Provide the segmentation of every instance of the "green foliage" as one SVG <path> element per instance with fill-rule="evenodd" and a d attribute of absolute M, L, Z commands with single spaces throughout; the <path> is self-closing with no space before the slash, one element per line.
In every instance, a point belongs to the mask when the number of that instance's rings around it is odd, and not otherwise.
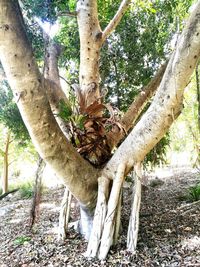
<path fill-rule="evenodd" d="M 178 154 L 185 154 L 185 158 L 187 157 L 185 162 L 186 164 L 190 163 L 195 164 L 199 157 L 200 157 L 199 152 L 200 137 L 198 125 L 198 106 L 197 95 L 196 80 L 194 76 L 193 76 L 189 85 L 184 94 L 184 107 L 181 114 L 175 122 L 170 129 L 170 134 L 171 138 L 170 149 Z"/>
<path fill-rule="evenodd" d="M 32 197 L 34 193 L 34 189 L 33 182 L 29 181 L 25 182 L 24 183 L 19 185 L 20 189 L 19 190 L 21 199 L 22 198 L 30 198 Z"/>
<path fill-rule="evenodd" d="M 177 197 L 179 201 L 193 202 L 198 201 L 200 200 L 200 182 L 198 182 L 194 185 L 189 187 L 186 191 L 187 192 L 182 193 Z"/>
<path fill-rule="evenodd" d="M 196 185 L 189 188 L 188 191 L 188 199 L 192 202 L 200 200 L 200 183 L 197 183 Z"/>
<path fill-rule="evenodd" d="M 70 118 L 72 115 L 73 114 L 71 105 L 70 104 L 65 102 L 64 100 L 60 100 L 59 105 L 59 111 L 58 116 L 60 116 L 63 120 L 67 122 L 70 121 Z"/>
<path fill-rule="evenodd" d="M 166 164 L 166 157 L 167 149 L 169 145 L 170 141 L 170 137 L 168 132 L 159 142 L 146 156 L 144 160 L 144 165 L 146 169 L 149 165 L 151 168 L 157 166 L 161 164 Z"/>
<path fill-rule="evenodd" d="M 17 237 L 13 242 L 14 245 L 22 245 L 26 242 L 30 241 L 31 239 L 31 237 L 27 236 L 19 236 L 21 237 Z"/>
<path fill-rule="evenodd" d="M 27 144 L 30 140 L 29 134 L 22 119 L 21 115 L 16 104 L 13 100 L 13 95 L 11 90 L 7 82 L 5 81 L 0 84 L 1 89 L 0 92 L 0 122 L 2 122 L 12 133 L 14 137 L 14 138 L 18 140 L 20 145 L 27 145 Z"/>
<path fill-rule="evenodd" d="M 111 101 L 115 103 L 120 110 L 126 110 L 129 105 L 138 93 L 142 86 L 146 85 L 154 75 L 155 71 L 161 63 L 171 51 L 170 45 L 170 41 L 177 29 L 182 27 L 182 22 L 192 1 L 137 1 L 132 5 L 131 12 L 125 14 L 121 22 L 117 28 L 114 34 L 110 36 L 102 51 L 101 64 L 101 70 L 102 86 L 106 86 L 109 92 L 107 96 Z M 101 23 L 105 26 L 115 13 L 121 1 L 117 1 L 111 4 L 109 0 L 106 5 L 103 6 L 103 14 L 100 12 Z M 99 1 L 101 7 L 102 9 L 102 1 Z"/>
<path fill-rule="evenodd" d="M 72 103 L 68 102 L 67 104 L 64 100 L 61 100 L 59 103 L 59 111 L 58 116 L 62 118 L 65 122 L 69 123 L 69 122 L 71 123 L 73 127 L 79 128 L 80 130 L 84 130 L 84 123 L 87 117 L 79 113 L 73 111 L 75 107 L 73 101 Z"/>

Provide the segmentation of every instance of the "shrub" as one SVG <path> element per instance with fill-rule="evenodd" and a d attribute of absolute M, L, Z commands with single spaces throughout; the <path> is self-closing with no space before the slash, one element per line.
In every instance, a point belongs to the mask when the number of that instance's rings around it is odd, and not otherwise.
<path fill-rule="evenodd" d="M 20 191 L 20 196 L 23 198 L 30 198 L 32 197 L 34 193 L 34 189 L 33 182 L 27 181 L 29 182 L 26 182 L 20 185 L 19 188 L 20 186 L 19 193 Z"/>
<path fill-rule="evenodd" d="M 196 185 L 189 188 L 188 191 L 188 196 L 189 200 L 193 202 L 196 201 L 200 200 L 200 183 L 197 183 Z"/>

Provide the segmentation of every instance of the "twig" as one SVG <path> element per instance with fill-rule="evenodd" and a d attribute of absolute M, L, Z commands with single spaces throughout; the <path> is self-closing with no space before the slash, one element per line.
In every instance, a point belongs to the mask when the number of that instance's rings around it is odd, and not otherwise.
<path fill-rule="evenodd" d="M 71 87 L 72 87 L 72 84 L 63 77 L 59 75 L 59 77 L 63 80 Z"/>
<path fill-rule="evenodd" d="M 182 206 L 177 209 L 180 210 L 181 210 L 185 208 L 190 208 L 190 207 L 200 203 L 200 200 L 193 202 Z"/>
<path fill-rule="evenodd" d="M 64 16 L 73 17 L 77 17 L 77 12 L 63 11 L 65 12 L 59 12 L 58 11 L 57 16 Z"/>

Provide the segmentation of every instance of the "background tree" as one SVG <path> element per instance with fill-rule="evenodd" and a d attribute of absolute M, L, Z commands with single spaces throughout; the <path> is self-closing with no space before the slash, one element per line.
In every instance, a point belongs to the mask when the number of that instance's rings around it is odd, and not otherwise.
<path fill-rule="evenodd" d="M 49 66 L 49 76 L 45 77 L 40 73 L 32 52 L 29 42 L 25 33 L 25 28 L 21 13 L 17 2 L 1 0 L 0 19 L 0 58 L 24 121 L 34 143 L 42 158 L 51 165 L 57 175 L 61 177 L 68 188 L 79 201 L 81 208 L 81 222 L 80 227 L 82 232 L 89 240 L 87 255 L 105 258 L 112 243 L 116 240 L 119 227 L 121 186 L 125 176 L 134 166 L 136 173 L 136 191 L 131 214 L 128 235 L 128 249 L 134 252 L 137 242 L 138 222 L 141 192 L 141 162 L 147 154 L 160 140 L 180 113 L 182 106 L 183 92 L 190 79 L 200 54 L 199 37 L 200 26 L 198 16 L 200 5 L 199 0 L 179 40 L 178 44 L 171 57 L 161 83 L 160 82 L 163 72 L 159 72 L 147 87 L 142 90 L 138 97 L 141 101 L 140 108 L 150 98 L 146 97 L 146 90 L 153 92 L 158 88 L 155 96 L 150 106 L 112 156 L 112 148 L 120 141 L 123 131 L 130 129 L 134 122 L 139 118 L 142 108 L 135 109 L 135 102 L 127 112 L 129 119 L 127 124 L 123 122 L 127 116 L 126 112 L 121 121 L 110 106 L 102 103 L 103 93 L 100 77 L 99 67 L 100 51 L 107 39 L 119 23 L 124 13 L 129 6 L 130 1 L 122 1 L 114 17 L 109 22 L 106 27 L 100 26 L 97 9 L 97 0 L 77 1 L 76 10 L 80 40 L 80 55 L 79 84 L 74 86 L 76 92 L 78 105 L 71 107 L 66 100 L 62 107 L 66 114 L 64 123 L 68 125 L 74 146 L 69 141 L 61 130 L 60 124 L 52 111 L 51 107 L 59 107 L 60 97 L 53 98 L 52 93 L 61 92 L 58 75 L 52 76 L 54 72 L 55 54 L 51 53 L 49 55 L 52 60 Z M 130 5 L 131 9 L 142 6 L 143 1 L 139 1 Z M 103 114 L 104 107 L 111 113 L 110 117 Z M 109 196 L 108 188 L 111 180 L 113 180 L 112 188 Z M 149 5 L 150 10 L 154 14 L 154 6 Z M 70 1 L 68 4 L 69 10 L 74 3 Z M 93 218 L 94 220 L 92 233 L 90 236 Z M 56 6 L 57 10 L 61 9 L 61 5 Z M 97 201 L 97 183 L 99 188 Z M 104 155 L 106 155 L 106 160 L 102 161 Z"/>
<path fill-rule="evenodd" d="M 11 90 L 7 82 L 4 77 L 2 77 L 2 81 L 0 83 L 0 122 L 6 127 L 7 131 L 6 137 L 5 140 L 5 148 L 1 150 L 1 154 L 3 158 L 3 162 L 2 183 L 2 192 L 5 193 L 8 191 L 8 178 L 9 166 L 11 162 L 9 164 L 9 149 L 10 145 L 14 138 L 16 140 L 19 146 L 26 146 L 30 140 L 30 138 L 27 130 L 24 124 L 19 111 L 16 104 L 13 99 L 13 95 Z"/>

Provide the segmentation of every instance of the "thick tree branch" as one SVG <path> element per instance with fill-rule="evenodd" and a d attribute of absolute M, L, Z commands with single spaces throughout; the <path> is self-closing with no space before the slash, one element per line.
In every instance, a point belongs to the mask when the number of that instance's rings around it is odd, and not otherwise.
<path fill-rule="evenodd" d="M 86 161 L 79 155 L 73 147 L 66 139 L 59 127 L 50 108 L 46 94 L 46 90 L 44 81 L 40 74 L 24 29 L 24 25 L 19 7 L 17 1 L 0 0 L 0 59 L 4 68 L 7 77 L 14 95 L 18 101 L 18 106 L 34 144 L 43 159 L 50 164 L 52 168 L 68 187 L 70 191 L 74 194 L 81 203 L 87 207 L 95 204 L 97 192 L 90 189 L 97 189 L 97 171 Z"/>
<path fill-rule="evenodd" d="M 117 12 L 113 18 L 109 23 L 105 29 L 104 30 L 102 36 L 102 42 L 104 42 L 108 36 L 112 33 L 117 26 L 121 20 L 124 14 L 128 8 L 130 3 L 131 3 L 131 0 L 123 0 L 121 3 L 121 4 Z"/>
<path fill-rule="evenodd" d="M 147 86 L 143 87 L 141 91 L 137 97 L 134 100 L 127 111 L 124 115 L 121 120 L 121 123 L 125 131 L 120 130 L 116 125 L 108 135 L 109 141 L 109 143 L 112 148 L 118 144 L 124 137 L 125 136 L 125 132 L 128 132 L 134 125 L 134 124 L 138 118 L 145 106 L 147 102 L 153 95 L 159 86 L 167 66 L 168 60 L 166 63 L 162 65 L 158 72 L 156 73 L 155 77 L 151 80 Z"/>
<path fill-rule="evenodd" d="M 79 85 L 82 92 L 85 97 L 87 107 L 95 101 L 100 99 L 99 82 L 99 61 L 101 42 L 102 32 L 100 27 L 98 18 L 97 1 L 95 0 L 77 1 L 77 18 L 79 30 L 80 42 L 80 62 L 79 81 Z"/>
<path fill-rule="evenodd" d="M 125 140 L 120 146 L 111 159 L 105 167 L 102 175 L 108 175 L 113 178 L 113 171 L 117 170 L 117 166 L 121 163 L 125 162 L 126 166 L 126 173 L 129 172 L 133 165 L 138 162 L 141 162 L 149 151 L 156 145 L 163 136 L 180 113 L 182 108 L 183 96 L 184 90 L 190 80 L 190 78 L 200 57 L 200 1 L 198 1 L 195 8 L 192 13 L 184 30 L 181 35 L 178 45 L 169 62 L 160 86 L 149 109 L 137 124 Z"/>
<path fill-rule="evenodd" d="M 46 43 L 45 61 L 44 66 L 44 76 L 46 80 L 45 81 L 47 92 L 48 99 L 53 113 L 55 116 L 56 120 L 62 131 L 65 135 L 67 139 L 70 139 L 68 129 L 65 122 L 58 116 L 59 112 L 59 104 L 61 100 L 63 100 L 67 103 L 70 103 L 69 102 L 65 94 L 62 89 L 60 81 L 59 71 L 58 66 L 58 60 L 61 53 L 62 47 L 58 44 L 51 40 L 49 36 L 44 33 L 43 33 Z"/>
<path fill-rule="evenodd" d="M 51 106 L 54 113 L 58 113 L 58 106 L 61 99 L 62 99 L 66 102 L 68 102 L 68 100 L 66 96 L 61 87 L 59 72 L 58 65 L 58 60 L 62 50 L 62 47 L 57 43 L 50 39 L 51 38 L 44 33 L 44 37 L 47 45 L 46 48 L 45 57 L 44 72 L 44 76 L 47 81 L 48 79 L 48 85 L 47 91 L 50 103 Z"/>

